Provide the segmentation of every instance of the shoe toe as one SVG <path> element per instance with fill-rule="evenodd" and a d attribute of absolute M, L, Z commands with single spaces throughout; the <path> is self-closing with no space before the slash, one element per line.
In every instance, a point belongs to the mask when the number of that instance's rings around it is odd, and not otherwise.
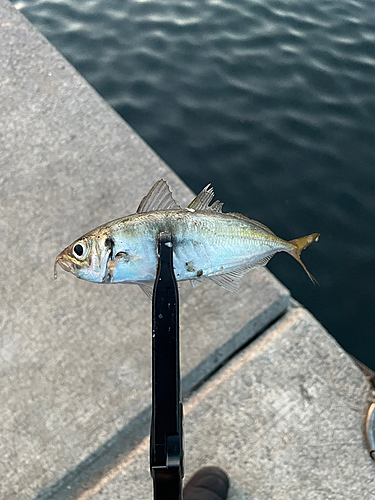
<path fill-rule="evenodd" d="M 196 472 L 184 488 L 183 497 L 184 500 L 226 500 L 229 486 L 229 480 L 227 474 L 221 469 L 217 467 L 205 467 Z"/>

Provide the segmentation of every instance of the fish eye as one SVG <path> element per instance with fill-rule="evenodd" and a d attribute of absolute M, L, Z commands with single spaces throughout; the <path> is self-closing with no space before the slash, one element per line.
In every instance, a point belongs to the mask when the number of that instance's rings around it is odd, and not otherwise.
<path fill-rule="evenodd" d="M 73 248 L 73 254 L 77 259 L 81 260 L 85 258 L 86 254 L 86 246 L 84 242 L 78 242 L 80 243 L 76 243 Z"/>

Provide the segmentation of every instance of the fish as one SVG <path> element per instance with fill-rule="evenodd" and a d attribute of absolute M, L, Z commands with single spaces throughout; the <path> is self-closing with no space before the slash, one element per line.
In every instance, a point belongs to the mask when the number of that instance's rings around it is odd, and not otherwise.
<path fill-rule="evenodd" d="M 186 208 L 181 208 L 175 201 L 168 185 L 163 178 L 154 184 L 147 195 L 142 199 L 136 213 L 106 223 L 90 231 L 66 247 L 55 259 L 54 274 L 57 279 L 57 265 L 81 279 L 91 282 L 109 284 L 122 283 L 137 284 L 151 298 L 157 269 L 157 247 L 158 235 L 163 232 L 169 232 L 172 236 L 174 273 L 177 281 L 189 280 L 194 287 L 195 282 L 207 278 L 223 288 L 233 292 L 239 290 L 241 278 L 252 269 L 266 265 L 275 254 L 283 251 L 294 257 L 301 265 L 311 280 L 316 282 L 300 258 L 301 252 L 320 237 L 319 232 L 289 241 L 280 238 L 266 226 L 239 213 L 222 211 L 223 203 L 217 200 L 211 204 L 215 195 L 213 187 L 209 184 L 200 192 Z"/>

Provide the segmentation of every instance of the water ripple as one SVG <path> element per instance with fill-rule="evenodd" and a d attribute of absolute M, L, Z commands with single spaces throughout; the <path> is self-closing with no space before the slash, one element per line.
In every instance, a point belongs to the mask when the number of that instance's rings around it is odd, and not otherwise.
<path fill-rule="evenodd" d="M 57 1 L 23 0 L 14 2 L 46 35 L 93 85 L 185 180 L 195 191 L 212 180 L 228 209 L 241 211 L 268 224 L 281 235 L 292 238 L 309 231 L 320 230 L 323 236 L 319 245 L 306 255 L 306 262 L 322 285 L 318 291 L 305 282 L 293 262 L 274 259 L 271 268 L 291 289 L 296 298 L 309 307 L 337 338 L 358 357 L 375 368 L 375 342 L 361 353 L 359 344 L 373 328 L 375 313 L 362 312 L 372 292 L 375 265 L 371 266 L 375 237 L 370 228 L 375 221 L 375 125 L 375 11 L 372 0 L 317 0 L 313 2 L 300 0 L 171 0 L 111 0 L 61 0 Z"/>

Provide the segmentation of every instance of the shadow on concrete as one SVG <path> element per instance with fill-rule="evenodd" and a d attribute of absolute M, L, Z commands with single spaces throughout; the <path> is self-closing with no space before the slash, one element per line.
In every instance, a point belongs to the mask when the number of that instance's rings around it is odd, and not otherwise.
<path fill-rule="evenodd" d="M 51 486 L 41 491 L 33 500 L 76 500 L 87 490 L 92 488 L 122 461 L 135 448 L 149 435 L 151 418 L 151 404 L 135 417 L 122 429 L 76 467 Z M 258 316 L 248 323 L 222 346 L 216 350 L 183 378 L 181 383 L 182 387 L 182 398 L 186 398 L 200 387 L 229 361 L 267 330 L 285 314 L 287 307 L 287 302 L 285 308 L 278 316 L 264 326 L 258 331 L 256 323 L 261 323 L 262 319 Z"/>

